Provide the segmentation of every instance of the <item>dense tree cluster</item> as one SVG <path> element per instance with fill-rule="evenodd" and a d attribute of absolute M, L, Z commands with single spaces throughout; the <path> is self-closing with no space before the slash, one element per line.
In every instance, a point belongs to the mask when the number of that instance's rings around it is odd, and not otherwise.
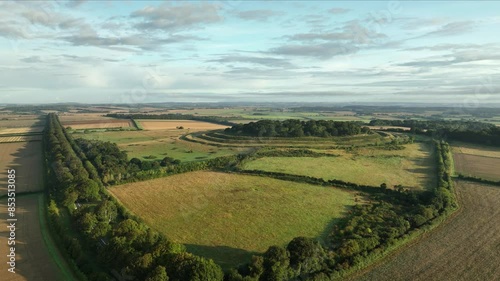
<path fill-rule="evenodd" d="M 73 149 L 72 143 L 76 144 L 62 127 L 56 115 L 48 114 L 48 126 L 45 136 L 45 154 L 50 165 L 48 176 L 51 198 L 48 210 L 50 221 L 71 258 L 85 276 L 81 276 L 82 280 L 94 280 L 99 281 L 114 280 L 109 273 L 113 270 L 131 277 L 135 280 L 157 280 L 194 281 L 205 280 L 222 281 L 223 275 L 221 268 L 212 261 L 186 253 L 183 245 L 173 243 L 132 216 L 106 192 L 98 177 L 92 180 L 86 167 L 91 168 L 105 175 L 114 173 L 113 168 L 124 166 L 118 163 L 126 158 L 115 160 L 96 157 L 99 151 L 119 153 L 107 143 L 93 147 L 91 142 L 84 144 L 82 151 L 75 145 L 76 153 Z M 79 235 L 72 236 L 66 227 L 77 228 Z M 69 216 L 71 226 L 64 226 L 65 216 Z M 98 170 L 93 166 L 92 162 L 103 164 Z M 90 260 L 86 257 L 98 257 Z"/>
<path fill-rule="evenodd" d="M 423 120 L 372 120 L 369 125 L 376 126 L 399 126 L 410 127 L 412 132 L 424 134 L 431 136 L 453 140 L 468 142 L 491 145 L 500 146 L 500 127 L 487 123 L 472 121 L 455 121 L 433 120 L 421 121 Z"/>
<path fill-rule="evenodd" d="M 217 116 L 200 116 L 185 114 L 118 114 L 112 113 L 114 114 L 108 114 L 105 116 L 114 118 L 125 119 L 151 119 L 174 120 L 187 120 L 202 121 L 217 124 L 231 126 L 236 124 L 229 121 L 225 118 Z"/>
<path fill-rule="evenodd" d="M 313 120 L 303 121 L 295 119 L 284 120 L 286 121 L 264 120 L 252 122 L 245 124 L 238 124 L 226 129 L 225 132 L 241 135 L 260 137 L 295 137 L 314 136 L 319 137 L 342 136 L 349 136 L 364 133 L 369 133 L 370 131 L 368 127 L 363 127 L 360 122 L 343 122 L 327 120 Z"/>

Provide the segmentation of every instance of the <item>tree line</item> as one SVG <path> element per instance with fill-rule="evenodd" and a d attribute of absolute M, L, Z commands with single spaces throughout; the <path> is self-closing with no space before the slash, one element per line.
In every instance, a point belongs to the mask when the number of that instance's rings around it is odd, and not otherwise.
<path fill-rule="evenodd" d="M 412 132 L 440 138 L 445 138 L 449 140 L 453 140 L 467 142 L 490 145 L 500 146 L 500 128 L 492 124 L 474 121 L 456 121 L 434 120 L 372 120 L 369 125 L 376 126 L 397 126 L 410 127 Z"/>
<path fill-rule="evenodd" d="M 105 167 L 114 162 L 109 159 L 100 159 L 103 167 L 95 168 L 83 151 L 79 151 L 78 146 L 72 147 L 73 140 L 61 125 L 56 114 L 48 114 L 48 127 L 44 136 L 44 150 L 49 169 L 48 178 L 50 189 L 50 202 L 48 208 L 50 222 L 66 251 L 80 271 L 84 280 L 100 281 L 115 280 L 110 273 L 114 270 L 127 276 L 132 276 L 134 280 L 174 280 L 178 281 L 191 280 L 223 280 L 222 269 L 212 261 L 187 253 L 183 245 L 172 242 L 159 233 L 148 227 L 132 215 L 111 196 L 107 192 L 100 180 L 99 173 L 104 174 L 113 170 Z M 77 234 L 72 235 L 70 229 L 76 229 Z"/>
<path fill-rule="evenodd" d="M 290 119 L 282 121 L 270 120 L 262 120 L 245 124 L 238 124 L 226 129 L 225 132 L 237 135 L 241 135 L 259 137 L 295 137 L 314 136 L 319 137 L 342 136 L 350 136 L 365 133 L 370 133 L 370 129 L 361 125 L 363 123 L 357 122 L 343 122 L 328 120 L 313 120 L 303 121 L 295 119 Z"/>

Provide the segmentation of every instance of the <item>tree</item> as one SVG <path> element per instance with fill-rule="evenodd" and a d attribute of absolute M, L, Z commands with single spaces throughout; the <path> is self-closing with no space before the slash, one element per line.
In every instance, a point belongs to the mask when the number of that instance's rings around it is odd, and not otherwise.
<path fill-rule="evenodd" d="M 114 202 L 109 200 L 104 200 L 97 206 L 96 211 L 97 218 L 102 221 L 108 222 L 108 223 L 113 221 L 116 219 L 118 212 L 117 213 L 117 208 Z"/>
<path fill-rule="evenodd" d="M 99 188 L 98 184 L 94 181 L 87 178 L 87 179 L 84 180 L 78 183 L 76 189 L 78 192 L 80 200 L 81 199 L 89 201 L 95 200 L 99 198 Z"/>
<path fill-rule="evenodd" d="M 289 263 L 289 253 L 285 248 L 276 246 L 272 246 L 264 253 L 264 271 L 259 280 L 262 281 L 280 281 L 288 279 Z"/>
<path fill-rule="evenodd" d="M 146 280 L 147 281 L 167 281 L 169 280 L 165 267 L 161 266 L 157 266 L 148 276 Z"/>
<path fill-rule="evenodd" d="M 290 255 L 290 266 L 297 270 L 299 275 L 303 275 L 309 273 L 319 270 L 321 268 L 321 264 L 324 257 L 324 251 L 319 242 L 309 238 L 303 237 L 296 237 L 288 244 L 287 249 Z"/>
<path fill-rule="evenodd" d="M 94 229 L 97 225 L 98 224 L 98 220 L 95 214 L 90 212 L 85 212 L 81 217 L 78 222 L 80 228 L 84 233 L 88 235 L 92 234 Z"/>

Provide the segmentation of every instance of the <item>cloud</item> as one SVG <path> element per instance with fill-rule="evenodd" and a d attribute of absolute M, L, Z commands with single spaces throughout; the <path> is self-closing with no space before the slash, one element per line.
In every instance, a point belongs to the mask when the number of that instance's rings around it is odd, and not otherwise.
<path fill-rule="evenodd" d="M 27 63 L 38 63 L 42 62 L 42 61 L 39 56 L 31 56 L 29 57 L 28 57 L 21 59 L 20 60 Z"/>
<path fill-rule="evenodd" d="M 282 13 L 271 10 L 259 9 L 261 10 L 251 10 L 243 11 L 236 13 L 237 16 L 242 19 L 246 20 L 265 21 L 274 16 L 281 15 Z"/>
<path fill-rule="evenodd" d="M 428 36 L 449 36 L 460 35 L 468 32 L 472 30 L 476 26 L 475 22 L 471 21 L 459 21 L 457 22 L 453 22 L 443 25 L 438 29 L 434 31 L 426 33 L 426 34 L 421 37 Z"/>
<path fill-rule="evenodd" d="M 290 36 L 288 36 L 288 39 L 294 41 L 312 41 L 316 40 L 331 41 L 348 41 L 354 43 L 359 43 L 364 44 L 369 43 L 377 39 L 388 38 L 385 34 L 369 29 L 358 21 L 354 20 L 346 23 L 340 28 L 335 31 L 318 33 L 301 33 Z"/>
<path fill-rule="evenodd" d="M 415 61 L 398 64 L 400 66 L 423 67 L 441 67 L 453 65 L 461 63 L 467 63 L 481 61 L 496 61 L 500 62 L 500 50 L 496 48 L 496 52 L 492 50 L 488 53 L 483 53 L 477 50 L 467 51 L 458 52 L 450 55 L 441 56 L 441 59 L 437 60 L 433 59 L 429 60 L 425 60 Z"/>
<path fill-rule="evenodd" d="M 282 55 L 295 56 L 312 57 L 320 59 L 328 59 L 335 56 L 355 53 L 359 50 L 356 46 L 334 42 L 327 42 L 327 43 L 300 45 L 297 44 L 283 45 L 279 47 L 271 49 L 269 52 L 275 54 Z"/>
<path fill-rule="evenodd" d="M 215 62 L 227 64 L 236 63 L 245 63 L 261 65 L 268 67 L 283 67 L 289 68 L 294 66 L 287 60 L 279 58 L 265 57 L 257 57 L 237 55 L 225 55 L 218 59 L 207 60 L 210 62 Z"/>
<path fill-rule="evenodd" d="M 220 22 L 223 18 L 219 15 L 218 7 L 214 4 L 205 3 L 201 4 L 193 4 L 171 5 L 166 3 L 156 7 L 148 6 L 142 9 L 136 11 L 131 14 L 131 18 L 141 19 L 143 20 L 135 24 L 136 28 L 146 30 L 160 30 L 170 32 L 182 30 L 186 30 L 203 27 L 203 25 Z"/>
<path fill-rule="evenodd" d="M 22 28 L 18 25 L 14 25 L 4 24 L 0 23 L 0 36 L 3 37 L 11 39 L 15 39 L 22 38 L 24 39 L 29 37 L 28 33 Z"/>
<path fill-rule="evenodd" d="M 328 10 L 329 13 L 334 14 L 342 14 L 346 13 L 350 11 L 349 9 L 341 8 L 332 8 Z"/>

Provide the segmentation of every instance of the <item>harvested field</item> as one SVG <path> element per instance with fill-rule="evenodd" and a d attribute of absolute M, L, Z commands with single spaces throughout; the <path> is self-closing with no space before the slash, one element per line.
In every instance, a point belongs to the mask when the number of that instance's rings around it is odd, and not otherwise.
<path fill-rule="evenodd" d="M 181 120 L 151 120 L 136 120 L 142 125 L 145 130 L 170 130 L 175 129 L 178 127 L 183 127 L 184 129 L 195 130 L 212 130 L 228 128 L 229 126 L 222 125 L 211 123 L 199 121 Z"/>
<path fill-rule="evenodd" d="M 17 193 L 43 190 L 42 165 L 42 142 L 20 142 L 18 143 L 4 143 L 0 144 L 0 184 L 0 195 L 5 195 L 7 190 L 6 181 L 7 183 L 7 169 L 16 169 L 16 189 Z"/>
<path fill-rule="evenodd" d="M 352 277 L 351 280 L 388 280 L 395 281 L 399 280 L 432 281 L 467 281 L 500 280 L 500 225 L 497 220 L 500 215 L 500 187 L 458 181 L 456 185 L 457 195 L 461 209 L 438 228 L 421 238 L 410 246 L 403 249 L 368 271 L 357 277 Z"/>
<path fill-rule="evenodd" d="M 134 127 L 134 123 L 130 120 L 120 119 L 111 119 L 107 120 L 91 120 L 73 121 L 69 121 L 61 123 L 65 127 L 70 127 L 73 129 L 96 129 L 119 128 L 125 128 Z"/>
<path fill-rule="evenodd" d="M 500 158 L 500 148 L 491 146 L 485 146 L 466 143 L 456 142 L 452 142 L 451 145 L 454 153 L 466 154 L 480 156 L 492 157 L 496 158 Z"/>
<path fill-rule="evenodd" d="M 105 120 L 118 120 L 113 118 L 103 116 L 106 114 L 102 113 L 65 113 L 63 114 L 59 114 L 58 116 L 60 120 L 62 123 L 76 121 L 83 121 L 81 120 L 88 121 L 92 121 L 96 120 L 100 121 Z"/>
<path fill-rule="evenodd" d="M 41 133 L 44 129 L 44 127 L 42 126 L 34 126 L 34 127 L 14 128 L 0 128 L 0 135 L 19 134 L 39 133 Z"/>
<path fill-rule="evenodd" d="M 31 127 L 44 126 L 43 122 L 40 118 L 39 120 L 39 116 L 22 116 L 18 117 L 10 115 L 5 115 L 4 117 L 0 117 L 0 127 L 1 129 L 8 128 L 22 128 Z"/>
<path fill-rule="evenodd" d="M 0 261 L 1 280 L 6 281 L 30 281 L 34 280 L 47 281 L 67 280 L 62 274 L 49 252 L 42 235 L 42 230 L 40 222 L 40 210 L 39 205 L 42 201 L 41 198 L 42 194 L 37 194 L 33 195 L 16 197 L 16 218 L 19 220 L 16 223 L 16 263 L 15 274 L 8 272 L 7 256 L 9 247 L 7 243 L 8 232 L 7 221 L 3 218 L 0 222 Z M 4 218 L 7 216 L 7 200 L 4 198 L 0 200 L 0 215 Z M 2 177 L 4 177 L 4 170 L 2 170 Z"/>
<path fill-rule="evenodd" d="M 7 136 L 1 137 L 0 135 L 0 144 L 3 143 L 23 142 L 40 141 L 42 140 L 42 135 L 35 135 L 31 136 Z"/>
<path fill-rule="evenodd" d="M 455 168 L 456 172 L 469 176 L 473 176 L 493 181 L 500 181 L 500 158 L 489 157 L 485 156 L 481 156 L 459 153 L 454 153 L 453 157 L 454 157 Z"/>
<path fill-rule="evenodd" d="M 211 172 L 193 172 L 158 179 L 112 187 L 109 191 L 120 200 L 127 208 L 140 217 L 150 226 L 158 230 L 171 239 L 186 244 L 191 252 L 213 259 L 225 268 L 249 261 L 253 252 L 263 253 L 270 245 L 285 245 L 296 236 L 321 237 L 335 220 L 343 216 L 347 206 L 354 205 L 353 193 L 338 189 L 278 180 L 264 177 Z"/>

